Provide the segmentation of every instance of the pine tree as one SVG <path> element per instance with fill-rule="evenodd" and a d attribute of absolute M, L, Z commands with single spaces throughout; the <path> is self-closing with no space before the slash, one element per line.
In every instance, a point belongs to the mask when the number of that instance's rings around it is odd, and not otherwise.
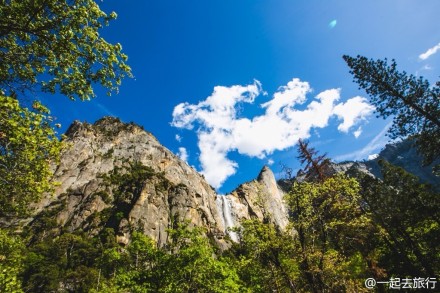
<path fill-rule="evenodd" d="M 364 207 L 372 216 L 375 223 L 382 232 L 377 245 L 382 252 L 379 257 L 380 266 L 385 267 L 389 274 L 404 275 L 437 275 L 440 270 L 440 261 L 438 257 L 440 250 L 440 207 L 438 199 L 439 194 L 433 191 L 430 186 L 420 183 L 417 177 L 407 172 L 402 168 L 394 166 L 383 160 L 379 161 L 382 170 L 383 181 L 364 174 L 359 176 L 362 188 L 361 195 L 365 203 Z"/>
<path fill-rule="evenodd" d="M 352 57 L 346 55 L 342 56 L 350 68 L 350 73 L 353 74 L 355 82 L 370 95 L 370 101 L 376 108 L 378 115 L 384 118 L 391 116 L 393 117 L 393 124 L 389 131 L 391 138 L 404 138 L 411 135 L 415 138 L 418 149 L 424 156 L 424 161 L 427 166 L 440 157 L 440 82 L 432 87 L 426 79 L 409 75 L 405 72 L 398 72 L 395 60 L 388 64 L 388 60 L 378 60 L 368 59 L 362 56 Z"/>
<path fill-rule="evenodd" d="M 307 175 L 309 177 L 317 176 L 318 181 L 323 181 L 328 175 L 328 169 L 330 161 L 326 156 L 326 154 L 322 155 L 318 155 L 318 151 L 311 147 L 309 147 L 309 141 L 305 141 L 299 138 L 298 143 L 298 157 L 297 157 L 302 165 L 305 164 L 304 171 Z"/>

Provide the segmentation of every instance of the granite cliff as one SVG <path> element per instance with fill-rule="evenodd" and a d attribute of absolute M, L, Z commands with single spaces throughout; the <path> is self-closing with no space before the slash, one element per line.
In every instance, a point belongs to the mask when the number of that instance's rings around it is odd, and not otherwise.
<path fill-rule="evenodd" d="M 261 171 L 257 179 L 248 182 L 241 185 L 226 197 L 231 201 L 232 213 L 236 222 L 238 222 L 254 217 L 266 222 L 270 223 L 282 229 L 285 229 L 288 223 L 288 216 L 287 209 L 283 201 L 284 193 L 278 185 L 273 173 L 266 165 Z"/>
<path fill-rule="evenodd" d="M 276 181 L 273 173 L 268 167 L 264 167 L 256 179 L 241 185 L 227 195 L 219 195 L 206 181 L 204 177 L 162 145 L 152 134 L 135 124 L 121 122 L 118 118 L 105 117 L 92 124 L 75 121 L 68 129 L 65 140 L 66 146 L 61 156 L 61 161 L 54 169 L 54 181 L 58 183 L 54 194 L 48 195 L 34 206 L 35 210 L 34 216 L 26 220 L 26 226 L 32 230 L 35 237 L 45 237 L 63 232 L 82 231 L 94 236 L 106 228 L 113 228 L 117 235 L 117 241 L 123 245 L 129 243 L 132 231 L 141 231 L 152 238 L 161 246 L 166 244 L 168 240 L 167 229 L 173 227 L 177 222 L 188 221 L 190 225 L 204 227 L 209 238 L 221 248 L 229 247 L 230 241 L 239 241 L 237 234 L 229 229 L 240 225 L 241 221 L 254 218 L 274 225 L 283 231 L 288 225 L 288 212 L 283 199 L 285 192 L 290 188 L 292 181 Z M 438 178 L 431 175 L 427 168 L 420 167 L 421 160 L 409 143 L 403 142 L 396 145 L 388 145 L 379 156 L 414 172 L 425 180 L 438 183 Z M 361 171 L 380 178 L 380 174 L 376 160 L 361 162 L 346 162 L 332 165 L 332 172 L 346 172 Z M 306 174 L 300 174 L 293 180 L 299 180 Z M 5 221 L 0 221 L 0 225 L 5 225 Z"/>
<path fill-rule="evenodd" d="M 257 179 L 242 185 L 228 196 L 218 195 L 199 173 L 159 143 L 154 136 L 133 123 L 124 123 L 115 118 L 105 117 L 92 124 L 75 121 L 66 132 L 66 148 L 62 154 L 60 164 L 54 168 L 54 181 L 59 182 L 54 195 L 48 195 L 35 206 L 36 210 L 35 216 L 28 220 L 28 226 L 35 231 L 39 231 L 42 238 L 49 233 L 56 234 L 62 231 L 74 231 L 81 230 L 94 235 L 108 226 L 116 231 L 118 243 L 127 244 L 130 240 L 130 233 L 135 230 L 141 231 L 163 246 L 167 241 L 167 229 L 180 221 L 188 221 L 190 225 L 206 227 L 207 234 L 219 247 L 226 247 L 229 239 L 238 240 L 235 233 L 227 231 L 229 227 L 237 226 L 240 220 L 254 218 L 271 222 L 283 229 L 287 223 L 287 214 L 282 199 L 283 193 L 279 190 L 272 172 L 265 166 Z"/>

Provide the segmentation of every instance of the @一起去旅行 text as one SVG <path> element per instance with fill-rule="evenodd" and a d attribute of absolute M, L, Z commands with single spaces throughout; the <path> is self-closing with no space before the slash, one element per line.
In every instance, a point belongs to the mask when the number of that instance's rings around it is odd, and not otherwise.
<path fill-rule="evenodd" d="M 433 277 L 421 278 L 423 277 L 407 278 L 399 278 L 393 277 L 388 280 L 382 281 L 378 281 L 373 278 L 369 278 L 365 280 L 365 287 L 369 289 L 375 289 L 378 285 L 382 284 L 390 289 L 426 289 L 431 290 L 436 288 L 437 279 Z"/>

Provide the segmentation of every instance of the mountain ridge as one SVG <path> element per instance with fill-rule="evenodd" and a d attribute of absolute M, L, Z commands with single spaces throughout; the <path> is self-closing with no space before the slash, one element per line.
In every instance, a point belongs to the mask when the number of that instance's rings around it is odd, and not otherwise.
<path fill-rule="evenodd" d="M 207 236 L 211 238 L 218 247 L 224 249 L 230 246 L 231 241 L 238 242 L 237 234 L 229 229 L 238 226 L 244 220 L 255 219 L 272 224 L 282 231 L 288 227 L 288 210 L 283 197 L 292 185 L 284 180 L 276 180 L 273 172 L 268 166 L 264 166 L 256 178 L 240 185 L 227 195 L 220 195 L 208 184 L 203 176 L 161 144 L 152 134 L 134 123 L 124 123 L 113 117 L 105 117 L 92 124 L 84 122 L 74 121 L 67 130 L 64 139 L 66 147 L 62 154 L 60 163 L 54 167 L 54 181 L 59 182 L 53 195 L 47 194 L 41 201 L 34 205 L 35 211 L 34 216 L 26 220 L 28 229 L 33 229 L 37 238 L 60 234 L 64 231 L 71 232 L 80 230 L 94 236 L 105 228 L 113 228 L 120 244 L 125 245 L 129 244 L 132 231 L 141 231 L 162 246 L 168 242 L 168 229 L 173 227 L 178 222 L 186 221 L 191 225 L 205 228 Z M 409 149 L 407 144 L 385 147 L 384 155 L 372 161 L 332 164 L 333 172 L 343 172 L 360 171 L 378 177 L 377 161 L 382 157 L 396 158 L 402 162 L 420 161 L 420 157 L 414 157 L 415 152 Z M 401 159 L 393 150 L 403 150 L 409 158 Z M 0 225 L 6 225 L 4 220 Z"/>
<path fill-rule="evenodd" d="M 238 197 L 234 192 L 225 196 L 219 195 L 206 181 L 203 176 L 161 144 L 152 134 L 134 123 L 124 123 L 113 117 L 105 117 L 92 124 L 85 122 L 74 121 L 66 132 L 64 140 L 66 147 L 62 153 L 60 163 L 54 167 L 53 180 L 59 183 L 53 195 L 47 194 L 41 201 L 34 205 L 35 211 L 34 216 L 28 219 L 28 228 L 37 231 L 37 237 L 47 237 L 48 233 L 55 235 L 65 232 L 82 231 L 94 236 L 106 228 L 113 228 L 119 244 L 124 245 L 129 243 L 132 231 L 141 231 L 162 246 L 168 242 L 168 228 L 172 228 L 176 223 L 186 221 L 192 226 L 204 227 L 207 235 L 221 248 L 229 247 L 231 241 L 238 241 L 228 229 L 239 224 L 242 219 L 257 218 L 261 220 L 271 218 L 278 219 L 272 222 L 278 226 L 286 226 L 287 216 L 281 193 L 277 193 L 273 201 L 271 191 L 278 189 L 272 171 L 264 167 L 258 178 L 247 185 L 248 189 Z M 262 206 L 256 203 L 263 198 Z"/>

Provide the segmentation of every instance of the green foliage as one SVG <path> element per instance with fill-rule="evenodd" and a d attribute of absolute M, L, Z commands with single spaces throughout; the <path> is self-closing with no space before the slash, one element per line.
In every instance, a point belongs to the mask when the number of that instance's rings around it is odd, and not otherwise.
<path fill-rule="evenodd" d="M 215 256 L 215 252 L 208 239 L 202 234 L 203 230 L 196 227 L 189 229 L 186 224 L 178 224 L 176 228 L 169 230 L 169 236 L 172 240 L 171 244 L 167 249 L 170 253 L 174 252 L 174 255 L 169 254 L 165 254 L 164 262 L 167 266 L 165 272 L 162 276 L 166 281 L 161 292 L 238 292 L 240 287 L 238 277 L 234 269 L 223 260 Z"/>
<path fill-rule="evenodd" d="M 298 266 L 293 258 L 295 253 L 292 236 L 287 233 L 283 233 L 275 229 L 274 225 L 262 223 L 257 220 L 247 220 L 242 223 L 242 227 L 239 232 L 240 236 L 240 243 L 234 246 L 232 252 L 234 256 L 229 259 L 231 263 L 238 268 L 238 274 L 249 292 L 287 292 L 298 289 L 297 284 L 293 284 L 298 276 Z"/>
<path fill-rule="evenodd" d="M 301 140 L 298 143 L 299 158 L 302 164 L 306 164 L 304 180 L 294 183 L 290 191 L 285 197 L 288 206 L 291 225 L 293 229 L 291 255 L 288 262 L 291 273 L 291 281 L 294 286 L 293 291 L 317 292 L 334 291 L 355 291 L 362 290 L 362 283 L 368 275 L 369 270 L 368 263 L 371 257 L 371 248 L 369 244 L 369 237 L 376 232 L 370 216 L 363 211 L 358 181 L 343 174 L 332 175 L 330 167 L 330 160 L 323 155 L 318 156 L 318 152 L 312 148 L 308 147 L 308 143 Z"/>
<path fill-rule="evenodd" d="M 116 243 L 113 229 L 104 229 L 99 236 L 91 238 L 79 233 L 74 234 L 66 233 L 55 239 L 49 239 L 31 246 L 25 262 L 25 268 L 22 272 L 24 288 L 32 292 L 51 292 L 56 291 L 79 292 L 240 292 L 241 287 L 239 278 L 234 268 L 222 258 L 217 255 L 200 228 L 189 229 L 187 224 L 178 224 L 176 228 L 169 230 L 170 243 L 166 247 L 159 248 L 153 240 L 139 232 L 133 232 L 130 243 L 125 249 Z"/>
<path fill-rule="evenodd" d="M 134 233 L 132 241 L 127 249 L 129 253 L 129 267 L 119 272 L 115 282 L 121 291 L 128 290 L 132 292 L 239 292 L 240 287 L 238 277 L 234 269 L 222 259 L 215 256 L 214 250 L 200 228 L 188 228 L 186 224 L 178 224 L 176 229 L 169 229 L 170 244 L 159 250 L 149 238 L 139 233 Z"/>
<path fill-rule="evenodd" d="M 56 291 L 63 286 L 65 291 L 74 292 L 86 292 L 95 285 L 97 279 L 98 273 L 93 266 L 98 256 L 98 252 L 96 240 L 81 234 L 76 234 L 66 233 L 54 239 L 47 239 L 31 247 L 29 255 L 26 260 L 26 268 L 24 272 L 24 288 L 29 291 L 34 292 L 51 292 Z"/>
<path fill-rule="evenodd" d="M 342 174 L 338 174 L 319 182 L 307 182 L 295 183 L 286 198 L 290 210 L 292 225 L 296 232 L 294 236 L 294 242 L 297 253 L 295 257 L 300 269 L 300 278 L 297 280 L 303 290 L 318 292 L 325 290 L 342 291 L 349 291 L 362 286 L 362 280 L 366 278 L 367 266 L 367 261 L 359 261 L 360 256 L 366 256 L 365 252 L 372 223 L 367 215 L 361 212 L 360 203 L 359 186 L 357 181 Z"/>
<path fill-rule="evenodd" d="M 123 201 L 127 198 L 131 198 L 135 194 L 139 193 L 142 188 L 147 180 L 152 178 L 155 176 L 156 172 L 150 167 L 142 165 L 142 163 L 137 161 L 133 162 L 127 162 L 127 164 L 122 167 L 116 167 L 111 171 L 107 174 L 100 175 L 108 186 L 117 186 L 116 189 L 113 189 L 115 199 L 118 201 Z"/>
<path fill-rule="evenodd" d="M 0 38 L 0 88 L 6 93 L 11 95 L 33 89 L 41 90 L 51 93 L 58 92 L 72 99 L 78 98 L 82 100 L 87 100 L 95 96 L 92 85 L 99 84 L 111 91 L 117 90 L 122 78 L 131 75 L 131 70 L 126 63 L 127 57 L 122 51 L 122 47 L 119 43 L 115 44 L 108 43 L 104 38 L 100 37 L 100 32 L 111 20 L 116 18 L 116 13 L 112 12 L 108 15 L 101 10 L 96 2 L 92 0 L 37 0 L 1 0 L 0 5 Z"/>
<path fill-rule="evenodd" d="M 424 155 L 425 163 L 429 164 L 436 160 L 440 155 L 440 82 L 434 86 L 430 86 L 429 82 L 421 77 L 416 77 L 397 70 L 397 65 L 393 59 L 389 66 L 386 60 L 369 60 L 365 57 L 359 56 L 355 58 L 345 55 L 344 58 L 350 68 L 355 80 L 371 97 L 370 101 L 375 107 L 379 115 L 385 118 L 389 116 L 393 116 L 393 124 L 389 131 L 392 138 L 414 136 L 420 152 Z"/>
<path fill-rule="evenodd" d="M 147 181 L 157 177 L 162 177 L 158 174 L 150 167 L 142 165 L 142 163 L 136 161 L 134 162 L 127 162 L 121 167 L 116 167 L 111 171 L 109 173 L 100 175 L 107 189 L 107 191 L 113 195 L 113 203 L 111 209 L 104 211 L 103 219 L 107 219 L 106 226 L 111 227 L 116 229 L 123 218 L 128 218 L 128 214 L 140 195 Z M 102 199 L 109 203 L 110 201 L 109 197 L 103 196 Z M 106 192 L 102 192 L 99 195 L 109 194 Z"/>
<path fill-rule="evenodd" d="M 0 292 L 6 292 L 4 293 L 15 292 L 23 292 L 19 275 L 23 269 L 23 262 L 24 254 L 26 250 L 20 238 L 16 236 L 12 235 L 1 229 L 0 230 Z"/>
<path fill-rule="evenodd" d="M 384 161 L 380 161 L 383 175 L 383 182 L 368 176 L 361 177 L 362 191 L 362 196 L 366 203 L 365 208 L 370 211 L 375 222 L 380 228 L 381 233 L 376 245 L 382 250 L 379 259 L 379 265 L 387 269 L 388 273 L 402 276 L 429 275 L 438 275 L 440 271 L 440 213 L 439 194 L 434 192 L 429 186 L 420 183 L 418 178 L 399 167 L 393 166 Z"/>
<path fill-rule="evenodd" d="M 57 162 L 61 148 L 61 143 L 56 136 L 56 133 L 51 126 L 51 118 L 47 109 L 38 102 L 33 103 L 33 110 L 21 107 L 16 99 L 0 95 L 0 216 L 25 216 L 29 208 L 28 204 L 39 199 L 43 193 L 52 190 L 54 184 L 49 180 L 52 174 L 49 164 Z"/>
<path fill-rule="evenodd" d="M 103 156 L 104 159 L 108 159 L 112 158 L 114 151 L 113 147 L 112 149 L 111 147 Z"/>

